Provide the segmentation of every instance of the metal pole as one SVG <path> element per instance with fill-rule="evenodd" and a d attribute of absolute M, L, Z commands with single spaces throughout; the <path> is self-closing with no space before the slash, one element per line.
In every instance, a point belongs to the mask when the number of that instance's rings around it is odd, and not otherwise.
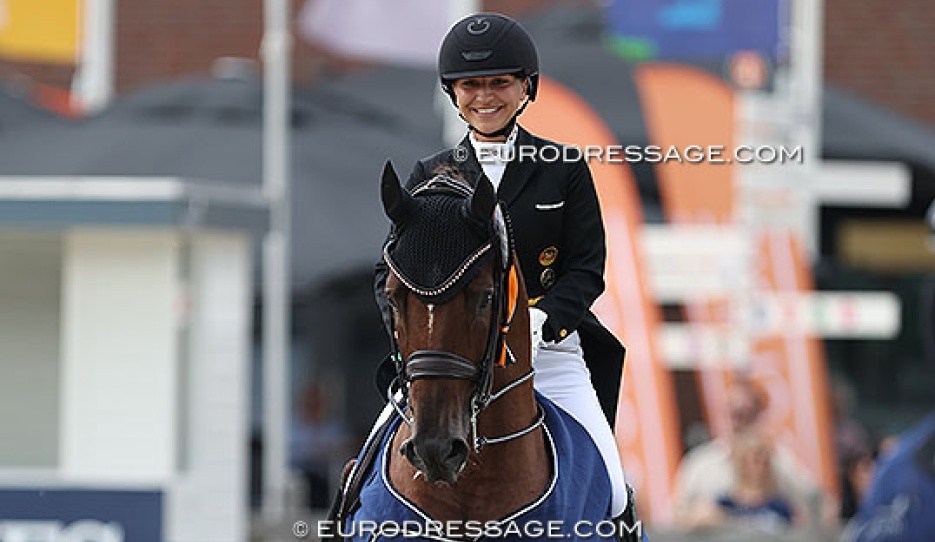
<path fill-rule="evenodd" d="M 793 0 L 792 36 L 791 96 L 794 121 L 792 139 L 797 145 L 802 145 L 805 157 L 803 177 L 814 179 L 821 164 L 821 128 L 823 72 L 822 64 L 823 44 L 823 0 Z M 815 198 L 814 187 L 810 186 L 804 192 L 808 201 L 804 242 L 812 259 L 816 259 L 819 253 L 818 228 L 818 203 Z"/>
<path fill-rule="evenodd" d="M 112 98 L 114 83 L 114 44 L 115 22 L 114 0 L 86 0 L 84 4 L 80 60 L 77 73 L 72 85 L 72 92 L 80 110 L 84 114 L 94 113 L 104 108 Z"/>
<path fill-rule="evenodd" d="M 286 449 L 288 410 L 287 372 L 290 340 L 290 231 L 289 110 L 291 36 L 289 26 L 290 0 L 265 0 L 265 29 L 261 49 L 264 65 L 263 184 L 271 215 L 270 226 L 263 244 L 263 421 L 263 514 L 268 523 L 279 523 L 284 519 L 287 479 L 287 456 Z"/>

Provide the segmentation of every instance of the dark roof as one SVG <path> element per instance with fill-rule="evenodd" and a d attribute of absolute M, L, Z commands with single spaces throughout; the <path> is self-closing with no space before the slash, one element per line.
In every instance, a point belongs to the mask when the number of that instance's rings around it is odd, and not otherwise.
<path fill-rule="evenodd" d="M 7 84 L 0 84 L 0 137 L 15 133 L 21 130 L 31 130 L 52 125 L 64 124 L 65 120 L 52 113 L 37 107 L 22 98 L 21 93 L 14 87 Z"/>
<path fill-rule="evenodd" d="M 66 125 L 0 135 L 0 175 L 163 176 L 250 186 L 262 185 L 262 98 L 260 82 L 189 78 L 147 88 L 120 100 L 97 117 Z M 300 289 L 352 268 L 374 264 L 388 228 L 378 197 L 379 174 L 386 159 L 392 159 L 406 172 L 417 159 L 438 149 L 438 142 L 421 142 L 377 109 L 371 111 L 337 91 L 326 89 L 294 97 L 292 112 L 291 153 L 294 281 Z"/>
<path fill-rule="evenodd" d="M 824 157 L 830 159 L 886 160 L 902 162 L 926 169 L 935 175 L 935 129 L 918 121 L 909 118 L 833 85 L 825 84 L 822 103 L 822 148 Z"/>

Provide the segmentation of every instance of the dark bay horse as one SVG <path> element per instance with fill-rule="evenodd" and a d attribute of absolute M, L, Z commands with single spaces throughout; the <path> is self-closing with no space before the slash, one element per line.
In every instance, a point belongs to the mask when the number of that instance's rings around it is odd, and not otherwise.
<path fill-rule="evenodd" d="M 540 527 L 547 521 L 567 521 L 556 527 L 567 538 L 579 538 L 573 523 L 588 520 L 592 525 L 609 517 L 610 483 L 598 451 L 579 423 L 534 391 L 526 290 L 514 254 L 508 220 L 489 181 L 483 176 L 473 189 L 453 172 L 438 175 L 407 191 L 388 162 L 380 185 L 384 209 L 393 224 L 393 233 L 383 255 L 389 270 L 385 291 L 392 314 L 395 384 L 388 395 L 397 415 L 383 438 L 360 493 L 356 510 L 342 518 L 342 537 L 364 540 L 413 538 L 412 525 L 434 522 L 466 529 L 473 523 L 478 531 L 419 533 L 430 539 L 471 538 L 487 535 L 505 539 L 545 538 L 547 533 L 527 528 L 534 523 Z M 394 525 L 392 532 L 360 532 L 357 525 Z M 408 536 L 399 537 L 399 525 L 409 525 Z"/>

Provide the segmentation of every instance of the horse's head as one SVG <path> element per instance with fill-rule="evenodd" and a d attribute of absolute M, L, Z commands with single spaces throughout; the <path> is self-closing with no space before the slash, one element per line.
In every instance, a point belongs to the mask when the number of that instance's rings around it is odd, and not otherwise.
<path fill-rule="evenodd" d="M 398 384 L 406 397 L 411 434 L 400 450 L 428 482 L 454 482 L 464 467 L 471 447 L 480 448 L 476 429 L 477 415 L 490 401 L 494 366 L 505 364 L 509 356 L 504 337 L 518 302 L 525 308 L 519 275 L 513 263 L 509 230 L 491 184 L 484 177 L 473 192 L 465 182 L 447 175 L 439 175 L 414 188 L 411 194 L 403 189 L 392 166 L 387 162 L 381 187 L 384 209 L 394 225 L 394 234 L 383 255 L 389 269 L 385 294 L 391 308 Z"/>

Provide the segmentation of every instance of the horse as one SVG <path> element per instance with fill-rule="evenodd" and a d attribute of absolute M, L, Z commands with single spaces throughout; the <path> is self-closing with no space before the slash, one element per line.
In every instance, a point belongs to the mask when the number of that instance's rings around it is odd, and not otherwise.
<path fill-rule="evenodd" d="M 382 203 L 394 229 L 383 253 L 388 269 L 385 292 L 391 314 L 393 384 L 389 386 L 386 431 L 372 436 L 371 456 L 362 452 L 354 469 L 363 471 L 354 510 L 339 516 L 338 535 L 342 538 L 373 541 L 423 537 L 427 539 L 476 539 L 482 536 L 507 539 L 571 538 L 616 539 L 615 532 L 579 533 L 581 524 L 594 526 L 610 518 L 611 485 L 598 450 L 579 423 L 534 390 L 527 294 L 513 249 L 513 238 L 504 206 L 498 202 L 491 183 L 482 175 L 473 188 L 454 170 L 441 173 L 406 191 L 391 164 L 387 161 L 381 181 Z M 362 464 L 365 457 L 372 462 L 372 469 Z"/>

